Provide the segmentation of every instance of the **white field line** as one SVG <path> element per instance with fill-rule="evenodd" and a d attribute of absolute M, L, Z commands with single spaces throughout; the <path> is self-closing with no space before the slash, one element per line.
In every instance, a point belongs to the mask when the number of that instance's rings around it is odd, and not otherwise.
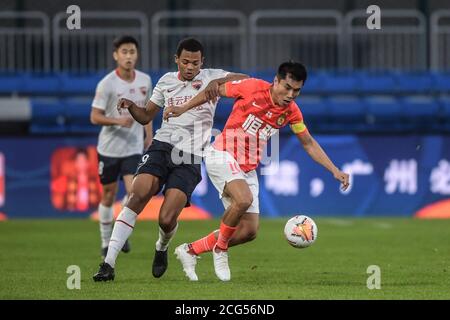
<path fill-rule="evenodd" d="M 353 221 L 351 221 L 347 219 L 329 218 L 325 219 L 324 218 L 323 222 L 336 226 L 342 227 L 346 227 L 350 226 L 354 224 Z"/>

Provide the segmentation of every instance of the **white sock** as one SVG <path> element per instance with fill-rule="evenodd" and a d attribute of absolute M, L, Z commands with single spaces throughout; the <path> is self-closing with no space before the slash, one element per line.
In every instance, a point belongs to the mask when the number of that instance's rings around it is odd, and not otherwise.
<path fill-rule="evenodd" d="M 167 250 L 171 239 L 172 239 L 176 232 L 178 228 L 178 223 L 177 223 L 174 229 L 168 233 L 165 233 L 159 226 L 159 238 L 157 242 L 156 243 L 156 250 L 159 251 L 165 251 Z"/>
<path fill-rule="evenodd" d="M 137 214 L 132 210 L 126 207 L 124 207 L 117 218 L 114 226 L 105 261 L 107 263 L 114 268 L 116 259 L 124 244 L 131 234 L 134 228 L 135 223 L 137 218 Z"/>
<path fill-rule="evenodd" d="M 99 218 L 100 231 L 101 239 L 101 247 L 103 248 L 108 247 L 108 246 L 111 236 L 113 225 L 113 207 L 107 207 L 101 204 L 100 203 L 98 208 Z"/>

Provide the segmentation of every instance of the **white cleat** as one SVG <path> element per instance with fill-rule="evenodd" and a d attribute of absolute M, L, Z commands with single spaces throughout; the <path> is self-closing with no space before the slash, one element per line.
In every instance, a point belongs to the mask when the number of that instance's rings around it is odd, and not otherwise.
<path fill-rule="evenodd" d="M 183 270 L 190 281 L 198 281 L 198 276 L 196 275 L 195 268 L 197 261 L 200 257 L 188 253 L 189 248 L 187 243 L 184 243 L 177 247 L 174 252 L 177 257 L 177 258 L 181 263 L 183 267 Z"/>
<path fill-rule="evenodd" d="M 213 251 L 212 249 L 213 255 L 214 267 L 216 275 L 220 280 L 225 281 L 229 281 L 231 278 L 231 274 L 230 269 L 228 263 L 228 252 L 226 251 L 216 251 L 216 246 L 214 246 Z"/>

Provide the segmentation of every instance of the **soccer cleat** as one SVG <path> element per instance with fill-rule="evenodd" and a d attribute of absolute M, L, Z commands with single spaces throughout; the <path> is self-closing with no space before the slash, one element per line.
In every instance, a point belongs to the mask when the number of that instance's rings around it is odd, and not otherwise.
<path fill-rule="evenodd" d="M 192 254 L 188 253 L 188 244 L 184 243 L 176 248 L 174 253 L 180 261 L 183 267 L 183 270 L 188 278 L 192 281 L 198 281 L 198 278 L 195 271 L 195 268 L 197 261 L 200 257 L 197 256 Z"/>
<path fill-rule="evenodd" d="M 114 268 L 111 267 L 108 263 L 104 262 L 102 262 L 99 266 L 100 266 L 100 268 L 98 272 L 93 276 L 93 280 L 96 282 L 101 281 L 105 281 L 114 280 L 115 277 Z"/>
<path fill-rule="evenodd" d="M 159 278 L 160 277 L 164 274 L 167 269 L 168 265 L 167 250 L 163 251 L 161 251 L 155 250 L 155 253 L 153 261 L 152 269 L 152 273 L 155 278 Z"/>
<path fill-rule="evenodd" d="M 220 280 L 225 281 L 229 281 L 231 278 L 231 274 L 228 263 L 228 252 L 217 249 L 219 251 L 216 251 L 216 249 L 217 245 L 215 245 L 212 251 L 213 255 L 214 267 L 216 275 Z"/>
<path fill-rule="evenodd" d="M 103 247 L 105 248 L 101 248 L 101 255 L 103 259 L 105 259 L 107 255 L 108 249 L 108 247 Z"/>
<path fill-rule="evenodd" d="M 131 251 L 131 246 L 129 240 L 127 239 L 123 246 L 121 250 L 122 252 L 127 253 Z"/>

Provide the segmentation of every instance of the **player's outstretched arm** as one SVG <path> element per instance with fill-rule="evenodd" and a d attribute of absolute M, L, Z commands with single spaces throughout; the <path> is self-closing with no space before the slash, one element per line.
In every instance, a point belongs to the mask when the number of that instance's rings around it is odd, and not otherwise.
<path fill-rule="evenodd" d="M 147 125 L 144 126 L 145 133 L 144 148 L 144 152 L 150 146 L 153 140 L 153 125 L 151 120 Z"/>
<path fill-rule="evenodd" d="M 190 100 L 186 103 L 178 107 L 173 106 L 169 106 L 164 109 L 163 118 L 165 121 L 172 117 L 177 117 L 191 109 L 205 103 L 209 101 L 207 96 L 205 90 L 203 90 Z M 225 83 L 218 86 L 219 97 L 226 97 Z"/>
<path fill-rule="evenodd" d="M 149 100 L 145 108 L 141 108 L 137 106 L 134 102 L 126 98 L 122 98 L 118 100 L 117 108 L 120 114 L 123 109 L 128 109 L 133 118 L 138 122 L 143 125 L 145 125 L 152 121 L 160 109 L 156 104 Z"/>
<path fill-rule="evenodd" d="M 307 130 L 303 132 L 298 134 L 296 134 L 306 152 L 308 153 L 311 158 L 323 166 L 331 172 L 335 178 L 341 182 L 341 187 L 344 191 L 348 188 L 349 184 L 349 175 L 339 170 L 329 158 L 325 152 L 315 139 L 314 139 Z"/>
<path fill-rule="evenodd" d="M 91 111 L 90 118 L 91 123 L 95 125 L 109 126 L 116 125 L 122 126 L 127 128 L 131 127 L 134 121 L 130 118 L 119 118 L 107 117 L 105 114 L 104 110 L 97 108 L 94 106 Z"/>
<path fill-rule="evenodd" d="M 219 87 L 227 82 L 232 81 L 236 81 L 245 79 L 250 77 L 248 75 L 239 73 L 230 73 L 225 77 L 213 80 L 209 83 L 205 89 L 204 89 L 207 101 L 211 101 L 215 103 L 220 95 Z"/>
<path fill-rule="evenodd" d="M 230 73 L 225 77 L 213 80 L 209 83 L 207 87 L 186 103 L 178 107 L 173 106 L 169 106 L 164 109 L 163 119 L 166 120 L 171 117 L 177 117 L 191 109 L 207 102 L 207 101 L 211 101 L 215 103 L 218 97 L 227 97 L 225 87 L 225 83 L 231 81 L 235 81 L 245 79 L 250 77 L 246 74 L 234 73 Z"/>

